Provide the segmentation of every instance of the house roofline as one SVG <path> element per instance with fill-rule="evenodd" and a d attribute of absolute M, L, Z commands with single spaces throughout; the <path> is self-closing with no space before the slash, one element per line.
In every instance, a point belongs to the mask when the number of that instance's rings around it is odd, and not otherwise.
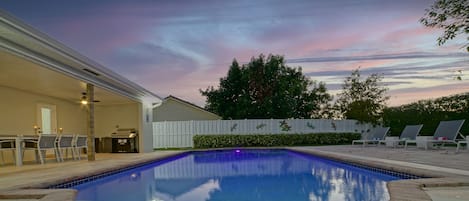
<path fill-rule="evenodd" d="M 170 96 L 165 97 L 163 101 L 166 101 L 170 99 L 174 100 L 179 102 L 190 106 L 197 109 L 211 114 L 220 118 L 222 117 L 212 112 L 208 111 L 201 107 L 185 100 L 179 98 L 172 95 L 168 95 Z"/>
<path fill-rule="evenodd" d="M 45 66 L 50 69 L 94 85 L 106 89 L 135 100 L 152 99 L 152 102 L 158 102 L 162 100 L 161 97 L 133 82 L 94 61 L 59 42 L 29 25 L 0 9 L 0 18 L 1 32 L 6 31 L 0 37 L 0 48 L 9 51 L 9 52 Z M 49 53 L 34 51 L 36 47 L 46 49 Z M 76 65 L 69 65 L 59 61 L 65 59 Z M 14 41 L 27 41 L 24 43 L 19 43 Z"/>

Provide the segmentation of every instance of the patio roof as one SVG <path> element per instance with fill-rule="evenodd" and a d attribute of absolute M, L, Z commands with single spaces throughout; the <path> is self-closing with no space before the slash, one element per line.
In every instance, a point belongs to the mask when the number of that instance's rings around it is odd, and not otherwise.
<path fill-rule="evenodd" d="M 162 99 L 157 95 L 110 70 L 69 48 L 1 10 L 0 11 L 0 58 L 2 62 L 0 70 L 0 85 L 47 95 L 72 101 L 79 99 L 81 93 L 85 91 L 86 87 L 86 83 L 92 84 L 97 87 L 95 97 L 103 102 L 112 103 L 128 102 L 130 100 L 141 102 L 143 100 L 149 101 L 155 103 L 161 102 Z"/>

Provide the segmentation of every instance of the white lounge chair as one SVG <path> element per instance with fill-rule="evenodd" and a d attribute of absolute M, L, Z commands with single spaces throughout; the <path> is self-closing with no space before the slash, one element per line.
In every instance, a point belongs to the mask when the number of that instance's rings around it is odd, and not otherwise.
<path fill-rule="evenodd" d="M 352 141 L 352 145 L 356 144 L 357 143 L 362 143 L 363 148 L 364 147 L 368 144 L 370 143 L 374 144 L 378 144 L 380 141 L 384 139 L 386 135 L 390 128 L 391 127 L 382 127 L 378 128 L 375 128 L 371 133 L 364 137 L 362 133 L 362 139 L 358 140 L 354 140 Z"/>
<path fill-rule="evenodd" d="M 420 131 L 423 126 L 422 124 L 418 125 L 408 125 L 404 128 L 399 137 L 386 137 L 385 140 L 380 141 L 380 143 L 385 143 L 387 147 L 397 147 L 400 143 L 407 145 L 407 141 L 411 141 L 415 140 L 418 135 Z"/>
<path fill-rule="evenodd" d="M 39 134 L 39 136 L 37 140 L 25 140 L 25 146 L 23 150 L 35 150 L 36 154 L 36 162 L 38 159 L 38 155 L 40 160 L 41 164 L 45 164 L 46 152 L 48 150 L 53 150 L 56 158 L 57 162 L 60 162 L 60 156 L 57 148 L 57 144 L 59 136 L 54 134 Z"/>
<path fill-rule="evenodd" d="M 450 121 L 440 121 L 440 122 L 432 138 L 430 139 L 426 139 L 420 142 L 424 144 L 423 148 L 428 149 L 429 144 L 430 145 L 444 146 L 446 144 L 457 144 L 457 143 L 456 139 L 462 126 L 463 125 L 465 120 L 454 120 Z M 412 143 L 420 143 L 417 141 L 412 141 Z M 411 141 L 407 142 L 406 140 L 406 146 L 408 144 L 407 143 L 411 143 Z"/>
<path fill-rule="evenodd" d="M 456 153 L 458 153 L 462 146 L 465 144 L 467 150 L 468 148 L 469 140 L 469 136 L 467 136 L 466 135 L 465 140 L 458 141 L 456 151 Z"/>

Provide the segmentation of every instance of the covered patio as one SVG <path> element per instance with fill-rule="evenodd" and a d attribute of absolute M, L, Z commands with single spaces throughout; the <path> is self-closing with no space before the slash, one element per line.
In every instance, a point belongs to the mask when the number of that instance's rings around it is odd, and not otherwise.
<path fill-rule="evenodd" d="M 89 135 L 89 150 L 95 150 L 93 138 L 109 137 L 120 128 L 131 128 L 138 131 L 138 152 L 149 152 L 153 150 L 152 139 L 152 106 L 162 101 L 158 96 L 54 40 L 46 35 L 2 12 L 0 16 L 0 66 L 0 91 L 1 95 L 0 106 L 0 136 L 34 135 L 41 134 L 74 134 Z M 4 160 L 7 165 L 14 164 L 13 155 L 6 152 L 2 152 Z M 26 152 L 24 161 L 34 160 L 34 154 Z M 88 160 L 94 160 L 94 151 L 89 151 Z M 88 101 L 86 105 L 80 102 L 84 100 Z"/>

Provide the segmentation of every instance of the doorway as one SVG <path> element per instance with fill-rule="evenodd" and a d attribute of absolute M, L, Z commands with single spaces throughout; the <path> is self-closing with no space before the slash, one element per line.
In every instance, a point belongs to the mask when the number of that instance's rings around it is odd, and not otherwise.
<path fill-rule="evenodd" d="M 37 105 L 37 123 L 40 128 L 41 132 L 41 133 L 48 134 L 53 134 L 57 133 L 57 124 L 56 107 L 55 105 L 47 104 L 42 104 L 42 103 Z"/>

